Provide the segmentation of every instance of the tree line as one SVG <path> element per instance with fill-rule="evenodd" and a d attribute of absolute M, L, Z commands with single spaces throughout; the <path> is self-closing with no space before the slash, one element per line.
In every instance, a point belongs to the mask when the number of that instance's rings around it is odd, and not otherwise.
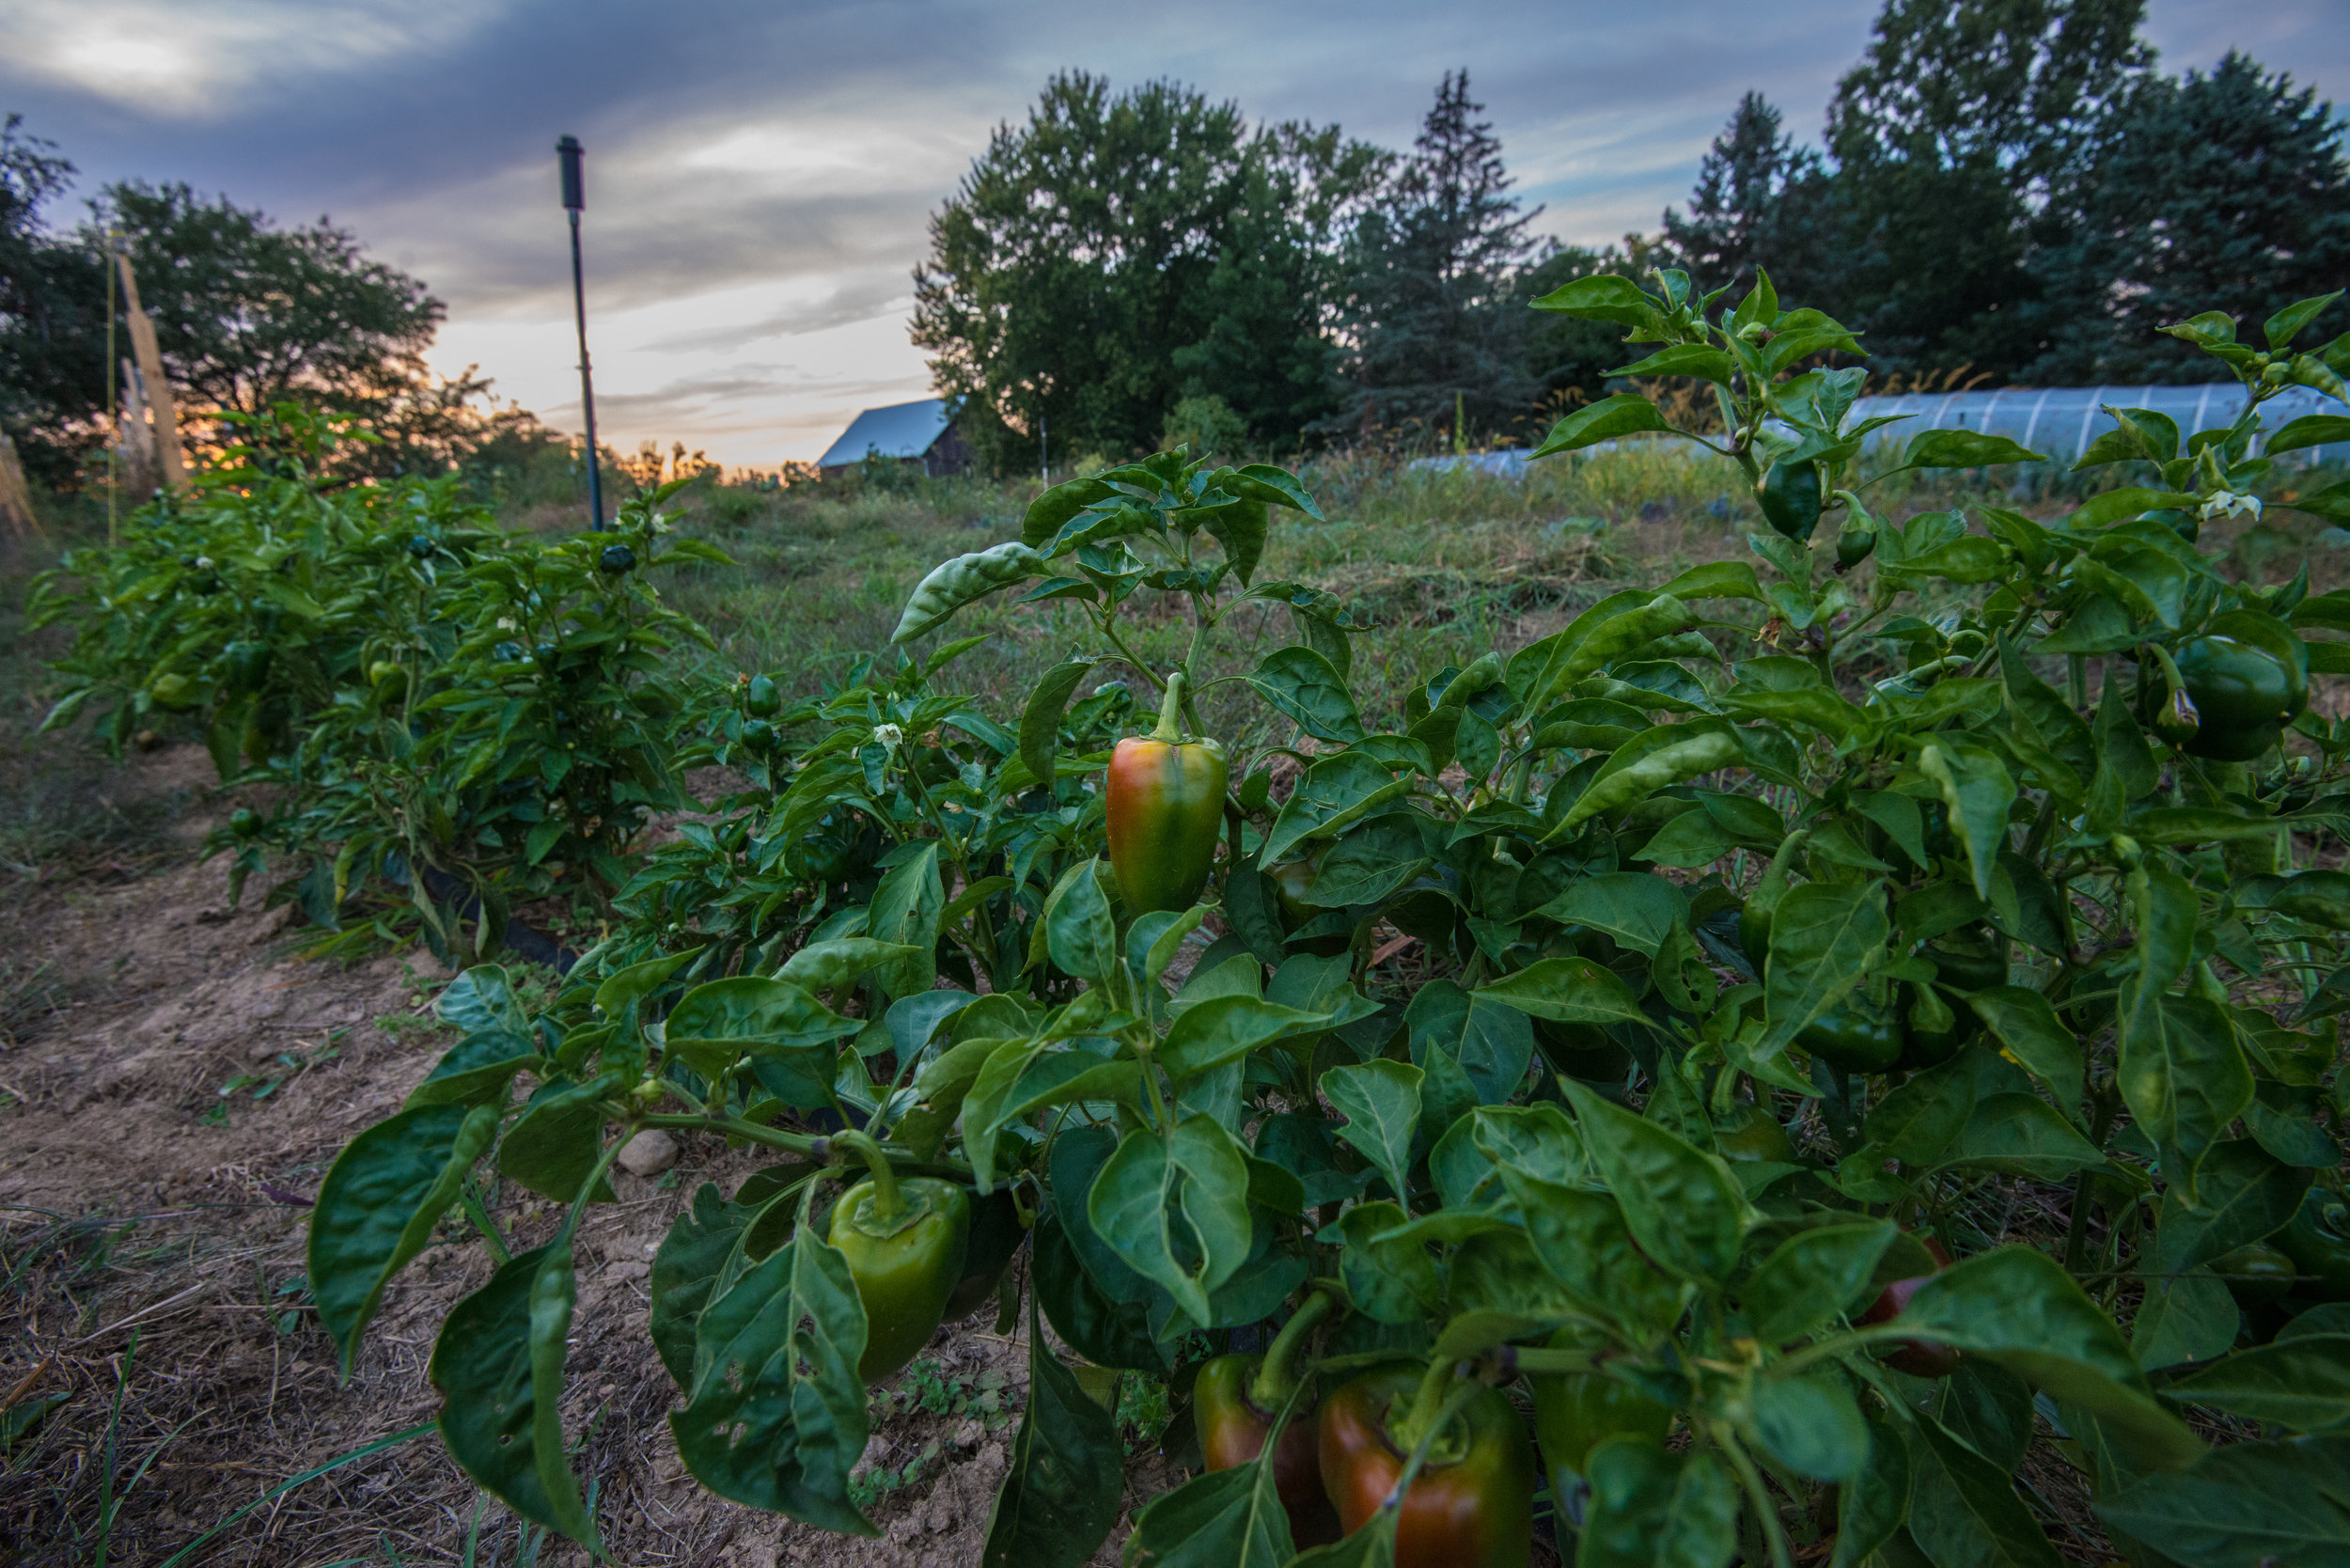
<path fill-rule="evenodd" d="M 1819 148 L 1799 145 L 1765 95 L 1748 91 L 1706 155 L 1688 203 L 1666 210 L 1659 232 L 1594 250 L 1538 238 L 1465 71 L 1445 75 L 1412 149 L 1400 153 L 1347 137 L 1338 126 L 1250 125 L 1239 107 L 1167 81 L 1120 92 L 1083 71 L 1053 77 L 1024 124 L 1003 126 L 931 224 L 931 252 L 916 273 L 915 342 L 931 353 L 937 389 L 964 402 L 965 434 L 999 467 L 1033 465 L 1042 451 L 1124 453 L 1178 438 L 1282 450 L 1330 442 L 1520 439 L 1562 404 L 1599 393 L 1624 354 L 1616 329 L 1526 310 L 1526 303 L 1579 275 L 1677 265 L 1706 289 L 1745 289 L 1756 270 L 1861 331 L 1875 373 L 2044 384 L 2209 379 L 2215 364 L 2154 329 L 2214 306 L 2255 321 L 2350 278 L 2350 165 L 2330 103 L 2236 52 L 2209 71 L 2165 76 L 2139 33 L 2144 0 L 1887 0 L 1862 58 L 1839 82 Z"/>
<path fill-rule="evenodd" d="M 108 311 L 118 312 L 112 340 L 117 356 L 130 355 L 120 291 L 108 278 L 117 251 L 130 259 L 170 383 L 199 420 L 222 412 L 253 416 L 286 399 L 352 414 L 377 441 L 344 449 L 343 466 L 380 473 L 438 471 L 455 458 L 496 452 L 511 460 L 559 439 L 524 411 L 487 401 L 487 382 L 474 375 L 433 377 L 423 358 L 446 310 L 418 279 L 367 255 L 354 234 L 327 221 L 291 226 L 179 182 L 113 181 L 94 194 L 85 221 L 68 227 L 47 221 L 76 171 L 53 143 L 26 133 L 18 115 L 0 118 L 0 421 L 35 478 L 58 490 L 74 485 L 109 437 Z M 113 382 L 118 397 L 128 376 L 118 365 Z"/>
<path fill-rule="evenodd" d="M 2212 362 L 2154 329 L 2213 306 L 2253 321 L 2350 279 L 2350 160 L 2330 103 L 2238 53 L 2208 71 L 2164 75 L 2139 32 L 2144 0 L 1887 0 L 1863 55 L 1837 86 L 1818 148 L 1800 143 L 1763 93 L 1747 92 L 1703 159 L 1693 192 L 1650 233 L 1594 249 L 1540 237 L 1465 71 L 1445 74 L 1410 149 L 1381 149 L 1331 125 L 1251 123 L 1239 106 L 1164 80 L 1120 91 L 1081 71 L 1053 76 L 1023 123 L 1002 125 L 931 223 L 911 329 L 983 462 L 999 470 L 1032 469 L 1043 456 L 1117 455 L 1183 441 L 1219 450 L 1521 440 L 1606 384 L 1626 357 L 1619 328 L 1525 307 L 1575 276 L 1677 265 L 1705 289 L 1745 289 L 1757 269 L 1859 330 L 1876 373 L 2046 384 L 2205 379 Z M 484 405 L 484 381 L 430 376 L 422 357 L 445 312 L 422 283 L 376 259 L 330 221 L 288 227 L 183 184 L 110 183 L 71 228 L 47 224 L 73 167 L 11 117 L 0 121 L 0 420 L 38 479 L 69 485 L 106 438 L 109 247 L 131 256 L 169 376 L 196 407 L 252 413 L 288 397 L 353 412 L 384 441 L 353 451 L 379 473 L 445 466 L 454 458 L 521 460 L 561 441 L 521 410 Z"/>

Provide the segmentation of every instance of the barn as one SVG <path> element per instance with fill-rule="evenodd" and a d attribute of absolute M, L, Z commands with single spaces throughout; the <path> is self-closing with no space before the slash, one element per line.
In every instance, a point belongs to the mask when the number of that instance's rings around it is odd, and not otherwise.
<path fill-rule="evenodd" d="M 834 479 L 870 456 L 919 465 L 932 478 L 964 476 L 971 471 L 971 452 L 957 427 L 951 400 L 933 399 L 863 410 L 817 462 L 822 478 Z"/>

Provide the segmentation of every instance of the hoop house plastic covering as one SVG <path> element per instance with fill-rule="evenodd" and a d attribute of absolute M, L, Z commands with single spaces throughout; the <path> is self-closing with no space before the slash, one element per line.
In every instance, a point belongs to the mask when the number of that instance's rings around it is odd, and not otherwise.
<path fill-rule="evenodd" d="M 2230 423 L 2242 408 L 2245 391 L 2232 382 L 2198 384 L 2134 387 L 2030 388 L 1870 396 L 1856 400 L 1854 418 L 1903 414 L 1913 416 L 1879 432 L 1885 438 L 1905 443 L 1911 433 L 1935 429 L 1965 429 L 2007 436 L 2032 449 L 2069 463 L 2095 438 L 2114 426 L 2105 407 L 2154 410 L 2174 419 L 2183 436 Z M 2263 405 L 2264 421 L 2271 432 L 2295 417 L 2311 414 L 2350 414 L 2344 403 L 2307 388 L 2292 388 Z M 2350 459 L 2350 442 L 2295 452 L 2279 461 L 2310 462 Z"/>

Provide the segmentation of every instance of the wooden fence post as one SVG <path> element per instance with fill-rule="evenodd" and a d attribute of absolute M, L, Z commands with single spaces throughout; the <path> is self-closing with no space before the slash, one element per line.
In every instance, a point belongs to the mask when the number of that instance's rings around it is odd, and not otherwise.
<path fill-rule="evenodd" d="M 186 488 L 186 465 L 172 391 L 164 373 L 153 325 L 143 310 L 128 254 L 117 252 L 126 302 L 126 314 L 146 400 L 153 420 L 154 445 L 161 463 L 163 482 L 175 491 Z"/>

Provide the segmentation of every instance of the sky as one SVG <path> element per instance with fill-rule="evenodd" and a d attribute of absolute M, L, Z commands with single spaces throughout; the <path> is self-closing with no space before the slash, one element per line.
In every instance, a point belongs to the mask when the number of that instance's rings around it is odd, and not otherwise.
<path fill-rule="evenodd" d="M 1540 231 L 1592 245 L 1657 227 L 1665 205 L 1685 201 L 1699 161 L 1746 89 L 1763 90 L 1800 138 L 1815 141 L 1834 83 L 1864 50 L 1878 0 L 1816 0 L 1764 8 L 1747 0 L 1682 0 L 1671 6 L 1493 0 L 1473 8 L 1381 0 L 1166 0 L 1148 8 L 1033 0 L 674 0 L 663 6 L 582 0 L 0 0 L 0 105 L 77 164 L 82 196 L 115 178 L 180 180 L 292 223 L 331 215 L 379 257 L 424 279 L 449 310 L 431 360 L 444 373 L 478 365 L 498 392 L 564 430 L 581 426 L 566 234 L 552 145 L 569 132 L 588 148 L 587 272 L 600 437 L 621 449 L 679 440 L 733 467 L 813 459 L 861 408 L 929 396 L 928 369 L 905 331 L 929 221 L 1000 123 L 1021 121 L 1050 73 L 1082 68 L 1120 86 L 1173 77 L 1264 120 L 1309 119 L 1392 148 L 1408 146 L 1443 70 L 1466 67 Z M 2338 102 L 2350 94 L 2350 0 L 2150 0 L 2145 32 L 2170 71 L 2209 67 L 2233 46 Z"/>

